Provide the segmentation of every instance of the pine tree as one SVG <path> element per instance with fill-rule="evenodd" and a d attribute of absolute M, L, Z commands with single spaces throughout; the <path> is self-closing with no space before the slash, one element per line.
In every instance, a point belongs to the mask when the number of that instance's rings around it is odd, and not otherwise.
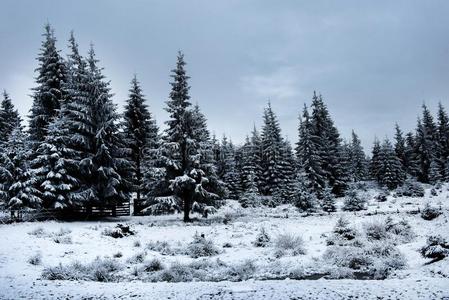
<path fill-rule="evenodd" d="M 311 123 L 312 135 L 317 137 L 317 148 L 321 163 L 321 168 L 325 177 L 332 188 L 333 192 L 337 195 L 343 195 L 348 179 L 343 168 L 343 162 L 341 158 L 342 150 L 340 137 L 337 129 L 334 125 L 327 108 L 321 96 L 317 96 L 315 92 L 314 94 L 311 107 L 312 107 Z"/>
<path fill-rule="evenodd" d="M 185 63 L 183 54 L 179 53 L 177 60 L 177 64 L 176 69 L 172 70 L 172 75 L 173 81 L 171 84 L 172 88 L 166 109 L 169 113 L 170 119 L 166 121 L 167 127 L 164 134 L 161 146 L 161 154 L 164 160 L 167 181 L 170 182 L 170 188 L 174 195 L 181 200 L 183 208 L 185 222 L 190 221 L 190 215 L 191 206 L 195 198 L 199 195 L 203 197 L 208 194 L 203 185 L 207 180 L 204 172 L 201 168 L 201 155 L 200 142 L 195 138 L 195 134 L 198 129 L 195 126 L 194 115 L 189 108 L 191 106 L 189 92 L 188 77 L 185 70 Z"/>
<path fill-rule="evenodd" d="M 322 161 L 317 148 L 318 138 L 317 136 L 313 135 L 313 132 L 307 107 L 305 104 L 303 111 L 302 118 L 300 118 L 299 133 L 299 139 L 296 146 L 296 155 L 300 169 L 304 174 L 310 184 L 311 191 L 317 192 L 321 191 L 325 184 L 325 179 L 322 168 Z"/>
<path fill-rule="evenodd" d="M 329 213 L 337 211 L 336 210 L 335 199 L 330 188 L 326 186 L 323 191 L 322 193 L 321 206 L 322 210 Z"/>
<path fill-rule="evenodd" d="M 136 197 L 134 204 L 134 212 L 137 212 L 139 204 L 141 206 L 141 201 L 144 167 L 146 158 L 151 159 L 152 154 L 150 152 L 156 151 L 159 141 L 158 132 L 158 128 L 149 110 L 141 88 L 136 76 L 131 80 L 131 87 L 129 91 L 129 96 L 126 102 L 122 126 L 123 126 L 125 143 L 131 149 L 130 160 L 133 164 L 132 176 L 129 180 L 132 182 Z"/>
<path fill-rule="evenodd" d="M 382 176 L 381 172 L 382 164 L 380 154 L 381 156 L 381 148 L 379 140 L 375 138 L 372 150 L 370 167 L 370 171 L 372 178 L 379 182 L 381 181 L 381 176 Z"/>
<path fill-rule="evenodd" d="M 380 178 L 381 178 L 380 183 L 391 189 L 395 188 L 402 184 L 405 178 L 403 171 L 402 166 L 398 157 L 397 157 L 391 142 L 386 138 L 381 147 L 380 154 L 381 165 Z"/>
<path fill-rule="evenodd" d="M 222 144 L 222 152 L 224 163 L 224 172 L 222 178 L 225 184 L 227 191 L 227 196 L 231 199 L 239 199 L 241 191 L 240 180 L 240 175 L 237 169 L 236 160 L 235 149 L 232 141 L 228 142 L 224 136 Z"/>
<path fill-rule="evenodd" d="M 5 143 L 8 139 L 12 132 L 17 126 L 21 126 L 21 119 L 18 112 L 14 107 L 10 98 L 6 91 L 3 91 L 3 99 L 1 103 L 0 110 L 0 145 Z"/>
<path fill-rule="evenodd" d="M 317 199 L 315 193 L 311 192 L 311 188 L 312 184 L 308 179 L 305 173 L 298 173 L 298 174 L 295 180 L 294 189 L 294 196 L 292 201 L 297 208 L 302 211 L 306 211 L 310 212 L 315 211 L 317 204 Z"/>
<path fill-rule="evenodd" d="M 33 175 L 36 178 L 42 178 L 39 188 L 43 207 L 60 209 L 69 208 L 73 206 L 70 194 L 78 184 L 77 179 L 71 176 L 69 170 L 77 167 L 72 160 L 75 156 L 74 151 L 66 146 L 66 137 L 68 133 L 64 118 L 61 114 L 48 125 L 48 134 L 43 142 L 39 146 L 37 150 L 37 156 L 34 165 L 42 166 L 37 170 L 33 170 Z"/>
<path fill-rule="evenodd" d="M 350 189 L 349 189 L 345 197 L 344 204 L 344 205 L 342 209 L 346 211 L 358 211 L 366 209 L 366 200 L 363 196 L 359 195 L 356 189 L 352 188 Z"/>
<path fill-rule="evenodd" d="M 429 183 L 429 173 L 431 161 L 434 159 L 436 142 L 436 126 L 434 122 L 433 118 L 430 112 L 424 104 L 423 106 L 422 119 L 418 119 L 415 142 L 414 154 L 418 169 L 418 180 L 425 183 Z"/>
<path fill-rule="evenodd" d="M 280 164 L 282 157 L 282 141 L 281 130 L 277 118 L 272 109 L 269 102 L 268 105 L 265 109 L 263 118 L 264 124 L 262 130 L 262 162 L 263 172 L 262 176 L 263 186 L 262 192 L 266 195 L 270 195 L 277 189 L 278 189 L 281 182 L 281 173 Z"/>
<path fill-rule="evenodd" d="M 396 124 L 395 127 L 395 141 L 394 148 L 396 155 L 399 159 L 404 170 L 407 170 L 409 166 L 409 161 L 411 159 L 407 156 L 406 147 L 406 141 L 403 136 L 403 134 L 398 124 Z"/>
<path fill-rule="evenodd" d="M 63 88 L 66 76 L 65 64 L 56 47 L 56 40 L 53 30 L 48 23 L 45 26 L 44 41 L 42 42 L 41 51 L 38 57 L 39 66 L 36 70 L 37 74 L 36 80 L 37 86 L 34 90 L 33 99 L 33 103 L 30 115 L 30 124 L 29 129 L 31 141 L 35 143 L 42 142 L 45 138 L 48 125 L 57 114 L 57 110 L 61 108 L 61 103 L 64 97 Z M 33 146 L 37 147 L 38 145 Z"/>
<path fill-rule="evenodd" d="M 295 180 L 296 174 L 297 171 L 295 167 L 296 163 L 290 143 L 288 140 L 284 139 L 282 142 L 281 155 L 281 160 L 279 165 L 280 169 L 281 177 L 281 182 L 277 189 L 278 194 L 283 204 L 284 203 L 289 203 L 293 201 Z"/>
<path fill-rule="evenodd" d="M 442 179 L 449 181 L 449 174 L 448 170 L 449 164 L 449 118 L 442 104 L 440 102 L 438 107 L 437 126 L 437 154 L 436 152 L 437 157 L 438 171 Z"/>
<path fill-rule="evenodd" d="M 20 126 L 16 126 L 13 130 L 6 144 L 5 151 L 1 154 L 0 171 L 0 195 L 1 199 L 10 210 L 19 210 L 33 208 L 39 208 L 42 202 L 39 196 L 39 192 L 34 187 L 34 179 L 29 169 L 28 162 L 29 153 L 26 141 L 27 137 L 23 132 Z"/>
<path fill-rule="evenodd" d="M 350 173 L 354 181 L 361 181 L 366 179 L 367 175 L 367 169 L 365 155 L 362 145 L 360 140 L 354 131 L 352 131 L 352 137 L 350 149 L 351 159 L 351 166 Z"/>

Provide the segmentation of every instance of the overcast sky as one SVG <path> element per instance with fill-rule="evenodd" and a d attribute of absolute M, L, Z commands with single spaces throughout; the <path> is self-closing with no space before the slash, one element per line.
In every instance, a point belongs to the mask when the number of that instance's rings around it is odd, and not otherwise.
<path fill-rule="evenodd" d="M 425 102 L 434 112 L 440 100 L 449 110 L 449 1 L 315 1 L 260 1 L 252 0 L 230 1 L 192 1 L 180 0 L 150 1 L 37 1 L 1 0 L 0 5 L 0 88 L 8 91 L 22 115 L 26 115 L 31 106 L 30 90 L 34 85 L 36 58 L 41 42 L 44 24 L 49 21 L 55 29 L 59 47 L 65 55 L 70 31 L 74 30 L 82 51 L 86 54 L 89 43 L 93 42 L 106 75 L 110 79 L 115 101 L 121 108 L 127 95 L 131 78 L 135 72 L 141 82 L 152 112 L 160 125 L 167 118 L 163 108 L 169 93 L 169 72 L 175 65 L 177 50 L 183 50 L 186 58 L 193 102 L 198 102 L 208 118 L 210 129 L 220 136 L 224 133 L 240 144 L 255 122 L 260 127 L 263 108 L 269 99 L 280 120 L 283 134 L 295 143 L 297 139 L 298 114 L 304 102 L 309 103 L 315 89 L 322 94 L 343 137 L 348 137 L 354 128 L 369 149 L 374 137 L 392 136 L 395 121 L 406 130 L 414 129 L 421 104 Z"/>

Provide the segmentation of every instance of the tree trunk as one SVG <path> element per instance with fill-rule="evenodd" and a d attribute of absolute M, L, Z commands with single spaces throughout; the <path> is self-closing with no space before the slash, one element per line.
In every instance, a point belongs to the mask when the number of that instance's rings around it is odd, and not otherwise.
<path fill-rule="evenodd" d="M 186 222 L 190 222 L 191 220 L 189 215 L 190 211 L 190 196 L 188 192 L 184 192 L 182 196 L 183 196 L 183 208 L 184 216 L 183 221 Z"/>

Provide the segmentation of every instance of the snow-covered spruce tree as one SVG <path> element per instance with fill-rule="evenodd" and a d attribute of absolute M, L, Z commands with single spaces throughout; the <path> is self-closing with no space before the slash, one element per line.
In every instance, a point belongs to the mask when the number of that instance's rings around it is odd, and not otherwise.
<path fill-rule="evenodd" d="M 417 130 L 416 128 L 415 149 L 414 147 L 415 158 L 417 162 L 418 170 L 418 180 L 425 183 L 429 183 L 429 174 L 430 166 L 431 162 L 435 155 L 436 137 L 437 130 L 432 116 L 430 112 L 427 107 L 423 105 L 422 119 L 418 119 Z"/>
<path fill-rule="evenodd" d="M 222 144 L 222 153 L 224 165 L 222 179 L 225 184 L 227 191 L 227 196 L 231 199 L 239 199 L 241 191 L 240 179 L 240 175 L 237 168 L 236 159 L 236 153 L 235 148 L 232 141 L 227 142 L 226 136 L 225 138 L 224 136 Z"/>
<path fill-rule="evenodd" d="M 129 180 L 133 185 L 133 190 L 136 194 L 136 198 L 134 204 L 134 210 L 136 213 L 141 205 L 143 177 L 146 158 L 150 159 L 153 154 L 149 153 L 156 151 L 159 143 L 158 128 L 154 119 L 147 106 L 140 84 L 135 75 L 131 82 L 131 86 L 123 115 L 122 127 L 126 145 L 131 151 L 129 159 L 133 164 L 133 169 Z"/>
<path fill-rule="evenodd" d="M 170 115 L 170 119 L 166 121 L 167 127 L 164 133 L 160 149 L 160 154 L 163 159 L 166 172 L 166 180 L 170 183 L 169 187 L 173 194 L 180 199 L 183 208 L 184 218 L 184 222 L 190 221 L 190 212 L 192 204 L 199 195 L 202 197 L 210 197 L 209 193 L 202 185 L 208 181 L 205 175 L 205 173 L 201 168 L 201 151 L 200 142 L 195 138 L 197 130 L 194 115 L 189 108 L 191 106 L 189 92 L 188 77 L 185 70 L 185 63 L 183 54 L 179 51 L 176 68 L 172 72 L 173 83 L 171 82 L 172 89 L 168 100 L 166 109 Z"/>
<path fill-rule="evenodd" d="M 334 212 L 336 211 L 335 198 L 330 188 L 326 186 L 323 190 L 322 194 L 321 205 L 322 210 L 329 213 Z"/>
<path fill-rule="evenodd" d="M 304 211 L 310 212 L 315 210 L 317 206 L 317 199 L 315 194 L 312 190 L 312 183 L 308 179 L 305 173 L 298 173 L 295 180 L 294 188 L 294 192 L 293 203 L 299 210 Z"/>
<path fill-rule="evenodd" d="M 272 109 L 270 101 L 264 111 L 262 133 L 261 137 L 262 159 L 262 166 L 263 170 L 262 179 L 263 184 L 261 192 L 266 195 L 272 195 L 272 193 L 280 187 L 282 174 L 280 166 L 282 158 L 282 140 L 281 131 L 278 120 Z"/>
<path fill-rule="evenodd" d="M 0 145 L 5 143 L 8 139 L 14 129 L 21 124 L 21 119 L 18 112 L 14 107 L 10 98 L 7 92 L 3 90 L 3 99 L 0 105 Z"/>
<path fill-rule="evenodd" d="M 255 125 L 254 124 L 251 134 L 250 138 L 251 148 L 251 156 L 253 157 L 255 176 L 255 181 L 257 185 L 259 192 L 262 190 L 263 181 L 262 152 L 262 144 L 260 135 Z"/>
<path fill-rule="evenodd" d="M 33 102 L 30 114 L 30 121 L 29 128 L 30 138 L 35 148 L 39 145 L 37 144 L 45 139 L 47 127 L 53 118 L 57 115 L 57 111 L 60 107 L 64 96 L 62 87 L 65 81 L 66 75 L 65 64 L 56 47 L 56 40 L 53 29 L 46 23 L 45 28 L 44 38 L 38 58 L 39 65 L 36 70 L 37 74 L 36 80 L 37 86 L 33 90 Z"/>
<path fill-rule="evenodd" d="M 282 140 L 281 156 L 281 160 L 279 165 L 281 177 L 281 181 L 277 189 L 277 194 L 280 198 L 280 203 L 292 203 L 293 201 L 294 193 L 295 179 L 297 171 L 295 167 L 297 163 L 296 163 L 290 143 L 287 139 Z"/>
<path fill-rule="evenodd" d="M 243 192 L 247 191 L 249 188 L 253 189 L 255 184 L 256 191 L 258 191 L 257 185 L 255 179 L 255 174 L 256 164 L 254 160 L 253 151 L 253 146 L 248 136 L 247 135 L 245 142 L 241 148 L 242 156 L 242 167 L 241 171 L 242 189 Z"/>
<path fill-rule="evenodd" d="M 351 160 L 351 164 L 350 175 L 354 181 L 361 181 L 367 179 L 367 168 L 365 154 L 360 140 L 354 130 L 352 132 L 352 138 L 350 148 Z"/>
<path fill-rule="evenodd" d="M 366 200 L 361 194 L 360 196 L 358 192 L 355 188 L 351 187 L 347 192 L 345 197 L 344 204 L 343 208 L 342 209 L 346 211 L 358 211 L 366 209 Z"/>
<path fill-rule="evenodd" d="M 313 132 L 307 107 L 305 104 L 304 107 L 298 130 L 299 132 L 299 138 L 296 147 L 296 155 L 298 163 L 298 167 L 304 174 L 310 184 L 311 191 L 320 192 L 324 186 L 326 181 L 321 167 L 322 163 L 321 157 L 319 155 L 317 143 L 318 137 L 313 135 Z"/>
<path fill-rule="evenodd" d="M 210 137 L 210 133 L 207 127 L 207 120 L 205 116 L 202 112 L 198 104 L 195 104 L 192 111 L 193 125 L 193 132 L 194 138 L 198 143 L 199 147 L 200 161 L 201 162 L 200 166 L 204 173 L 207 179 L 207 181 L 203 183 L 204 188 L 209 192 L 207 195 L 215 197 L 209 197 L 198 200 L 209 205 L 213 204 L 210 200 L 214 200 L 218 197 L 222 199 L 226 192 L 224 182 L 220 180 L 217 174 L 216 163 L 214 156 L 214 151 L 212 142 Z"/>
<path fill-rule="evenodd" d="M 379 141 L 376 136 L 373 144 L 371 156 L 370 167 L 370 173 L 372 178 L 378 182 L 380 182 L 382 174 L 381 173 L 382 164 L 381 157 L 381 146 Z"/>
<path fill-rule="evenodd" d="M 71 207 L 73 205 L 70 194 L 78 184 L 77 179 L 71 176 L 69 170 L 77 167 L 74 163 L 73 158 L 75 158 L 75 151 L 66 145 L 67 139 L 68 129 L 66 125 L 66 120 L 61 114 L 48 125 L 46 138 L 38 147 L 34 165 L 40 166 L 39 169 L 33 169 L 33 175 L 36 178 L 42 178 L 43 182 L 39 186 L 43 207 L 48 208 L 63 209 Z"/>
<path fill-rule="evenodd" d="M 437 161 L 438 167 L 442 180 L 449 181 L 449 118 L 447 113 L 440 102 L 438 107 L 437 124 Z"/>
<path fill-rule="evenodd" d="M 39 208 L 41 204 L 40 194 L 34 187 L 34 179 L 31 173 L 28 165 L 29 147 L 26 142 L 27 137 L 23 132 L 20 126 L 16 126 L 13 130 L 8 140 L 5 145 L 4 151 L 1 155 L 0 170 L 0 197 L 9 209 L 14 210 L 18 210 L 32 208 Z"/>
<path fill-rule="evenodd" d="M 406 141 L 403 135 L 403 133 L 398 124 L 396 124 L 395 127 L 395 137 L 394 148 L 396 155 L 399 159 L 403 168 L 404 172 L 405 171 L 407 170 L 409 166 L 409 162 L 410 158 L 406 150 Z"/>
<path fill-rule="evenodd" d="M 394 189 L 403 183 L 405 179 L 405 175 L 401 164 L 399 158 L 397 157 L 393 147 L 391 143 L 388 139 L 385 139 L 381 146 L 380 155 L 381 166 L 380 173 L 380 177 L 381 179 L 379 183 L 385 186 L 389 189 Z"/>
<path fill-rule="evenodd" d="M 315 92 L 314 94 L 311 107 L 312 108 L 311 121 L 312 135 L 317 137 L 317 152 L 320 158 L 321 164 L 321 168 L 325 177 L 332 188 L 333 192 L 337 195 L 343 195 L 348 181 L 347 174 L 345 174 L 341 157 L 341 151 L 342 151 L 340 135 L 331 118 L 327 108 L 321 96 L 317 96 Z"/>
<path fill-rule="evenodd" d="M 406 170 L 405 168 L 406 173 L 414 177 L 417 177 L 419 172 L 418 163 L 417 157 L 415 153 L 415 137 L 413 133 L 412 132 L 408 132 L 405 137 L 405 156 L 408 160 Z"/>
<path fill-rule="evenodd" d="M 86 206 L 99 205 L 103 206 L 114 205 L 129 199 L 132 185 L 126 180 L 132 167 L 127 159 L 130 150 L 124 147 L 122 137 L 118 134 L 117 121 L 118 117 L 115 106 L 112 102 L 109 84 L 105 79 L 101 68 L 97 67 L 98 61 L 95 57 L 93 47 L 91 47 L 87 61 L 81 58 L 76 64 L 75 72 L 71 81 L 67 86 L 68 98 L 62 109 L 62 114 L 67 124 L 67 147 L 71 148 L 75 153 L 73 160 L 76 167 L 69 173 L 80 182 L 71 195 L 72 203 L 77 206 Z M 71 49 L 74 54 L 77 49 Z"/>

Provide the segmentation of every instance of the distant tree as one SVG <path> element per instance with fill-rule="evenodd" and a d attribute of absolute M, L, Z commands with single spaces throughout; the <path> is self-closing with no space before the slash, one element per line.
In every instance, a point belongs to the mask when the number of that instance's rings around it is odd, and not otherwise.
<path fill-rule="evenodd" d="M 379 182 L 381 181 L 381 175 L 382 177 L 381 170 L 382 166 L 381 157 L 381 148 L 379 140 L 375 138 L 372 150 L 370 166 L 370 171 L 372 178 Z"/>
<path fill-rule="evenodd" d="M 381 146 L 380 153 L 381 166 L 380 173 L 380 183 L 384 185 L 390 189 L 394 189 L 403 183 L 405 179 L 405 175 L 403 171 L 401 163 L 394 150 L 393 146 L 389 140 L 385 139 Z"/>
<path fill-rule="evenodd" d="M 336 210 L 335 199 L 330 188 L 326 186 L 323 191 L 322 193 L 321 206 L 322 210 L 329 213 L 331 212 L 335 212 Z"/>
<path fill-rule="evenodd" d="M 449 181 L 449 118 L 447 113 L 440 102 L 438 107 L 437 124 L 437 138 L 436 161 L 439 174 L 443 180 Z"/>
<path fill-rule="evenodd" d="M 365 154 L 361 142 L 356 133 L 352 130 L 352 138 L 350 147 L 351 161 L 351 166 L 350 173 L 354 181 L 361 181 L 367 179 L 367 168 Z"/>
<path fill-rule="evenodd" d="M 366 200 L 363 196 L 359 195 L 356 189 L 354 188 L 350 188 L 347 193 L 345 197 L 343 208 L 343 210 L 348 211 L 358 211 L 366 209 Z"/>
<path fill-rule="evenodd" d="M 133 189 L 136 194 L 136 199 L 134 205 L 136 211 L 141 203 L 141 199 L 145 159 L 150 157 L 151 154 L 146 155 L 146 152 L 156 151 L 159 143 L 158 128 L 154 119 L 148 108 L 141 87 L 135 75 L 131 82 L 131 87 L 129 91 L 129 96 L 126 102 L 122 125 L 124 132 L 124 136 L 126 145 L 130 150 L 130 160 L 133 164 L 133 169 L 131 173 L 132 177 L 129 179 L 133 185 Z"/>
<path fill-rule="evenodd" d="M 0 105 L 0 144 L 5 143 L 9 138 L 12 132 L 16 127 L 21 125 L 21 119 L 18 112 L 14 107 L 10 98 L 6 91 L 3 91 L 3 99 Z"/>

